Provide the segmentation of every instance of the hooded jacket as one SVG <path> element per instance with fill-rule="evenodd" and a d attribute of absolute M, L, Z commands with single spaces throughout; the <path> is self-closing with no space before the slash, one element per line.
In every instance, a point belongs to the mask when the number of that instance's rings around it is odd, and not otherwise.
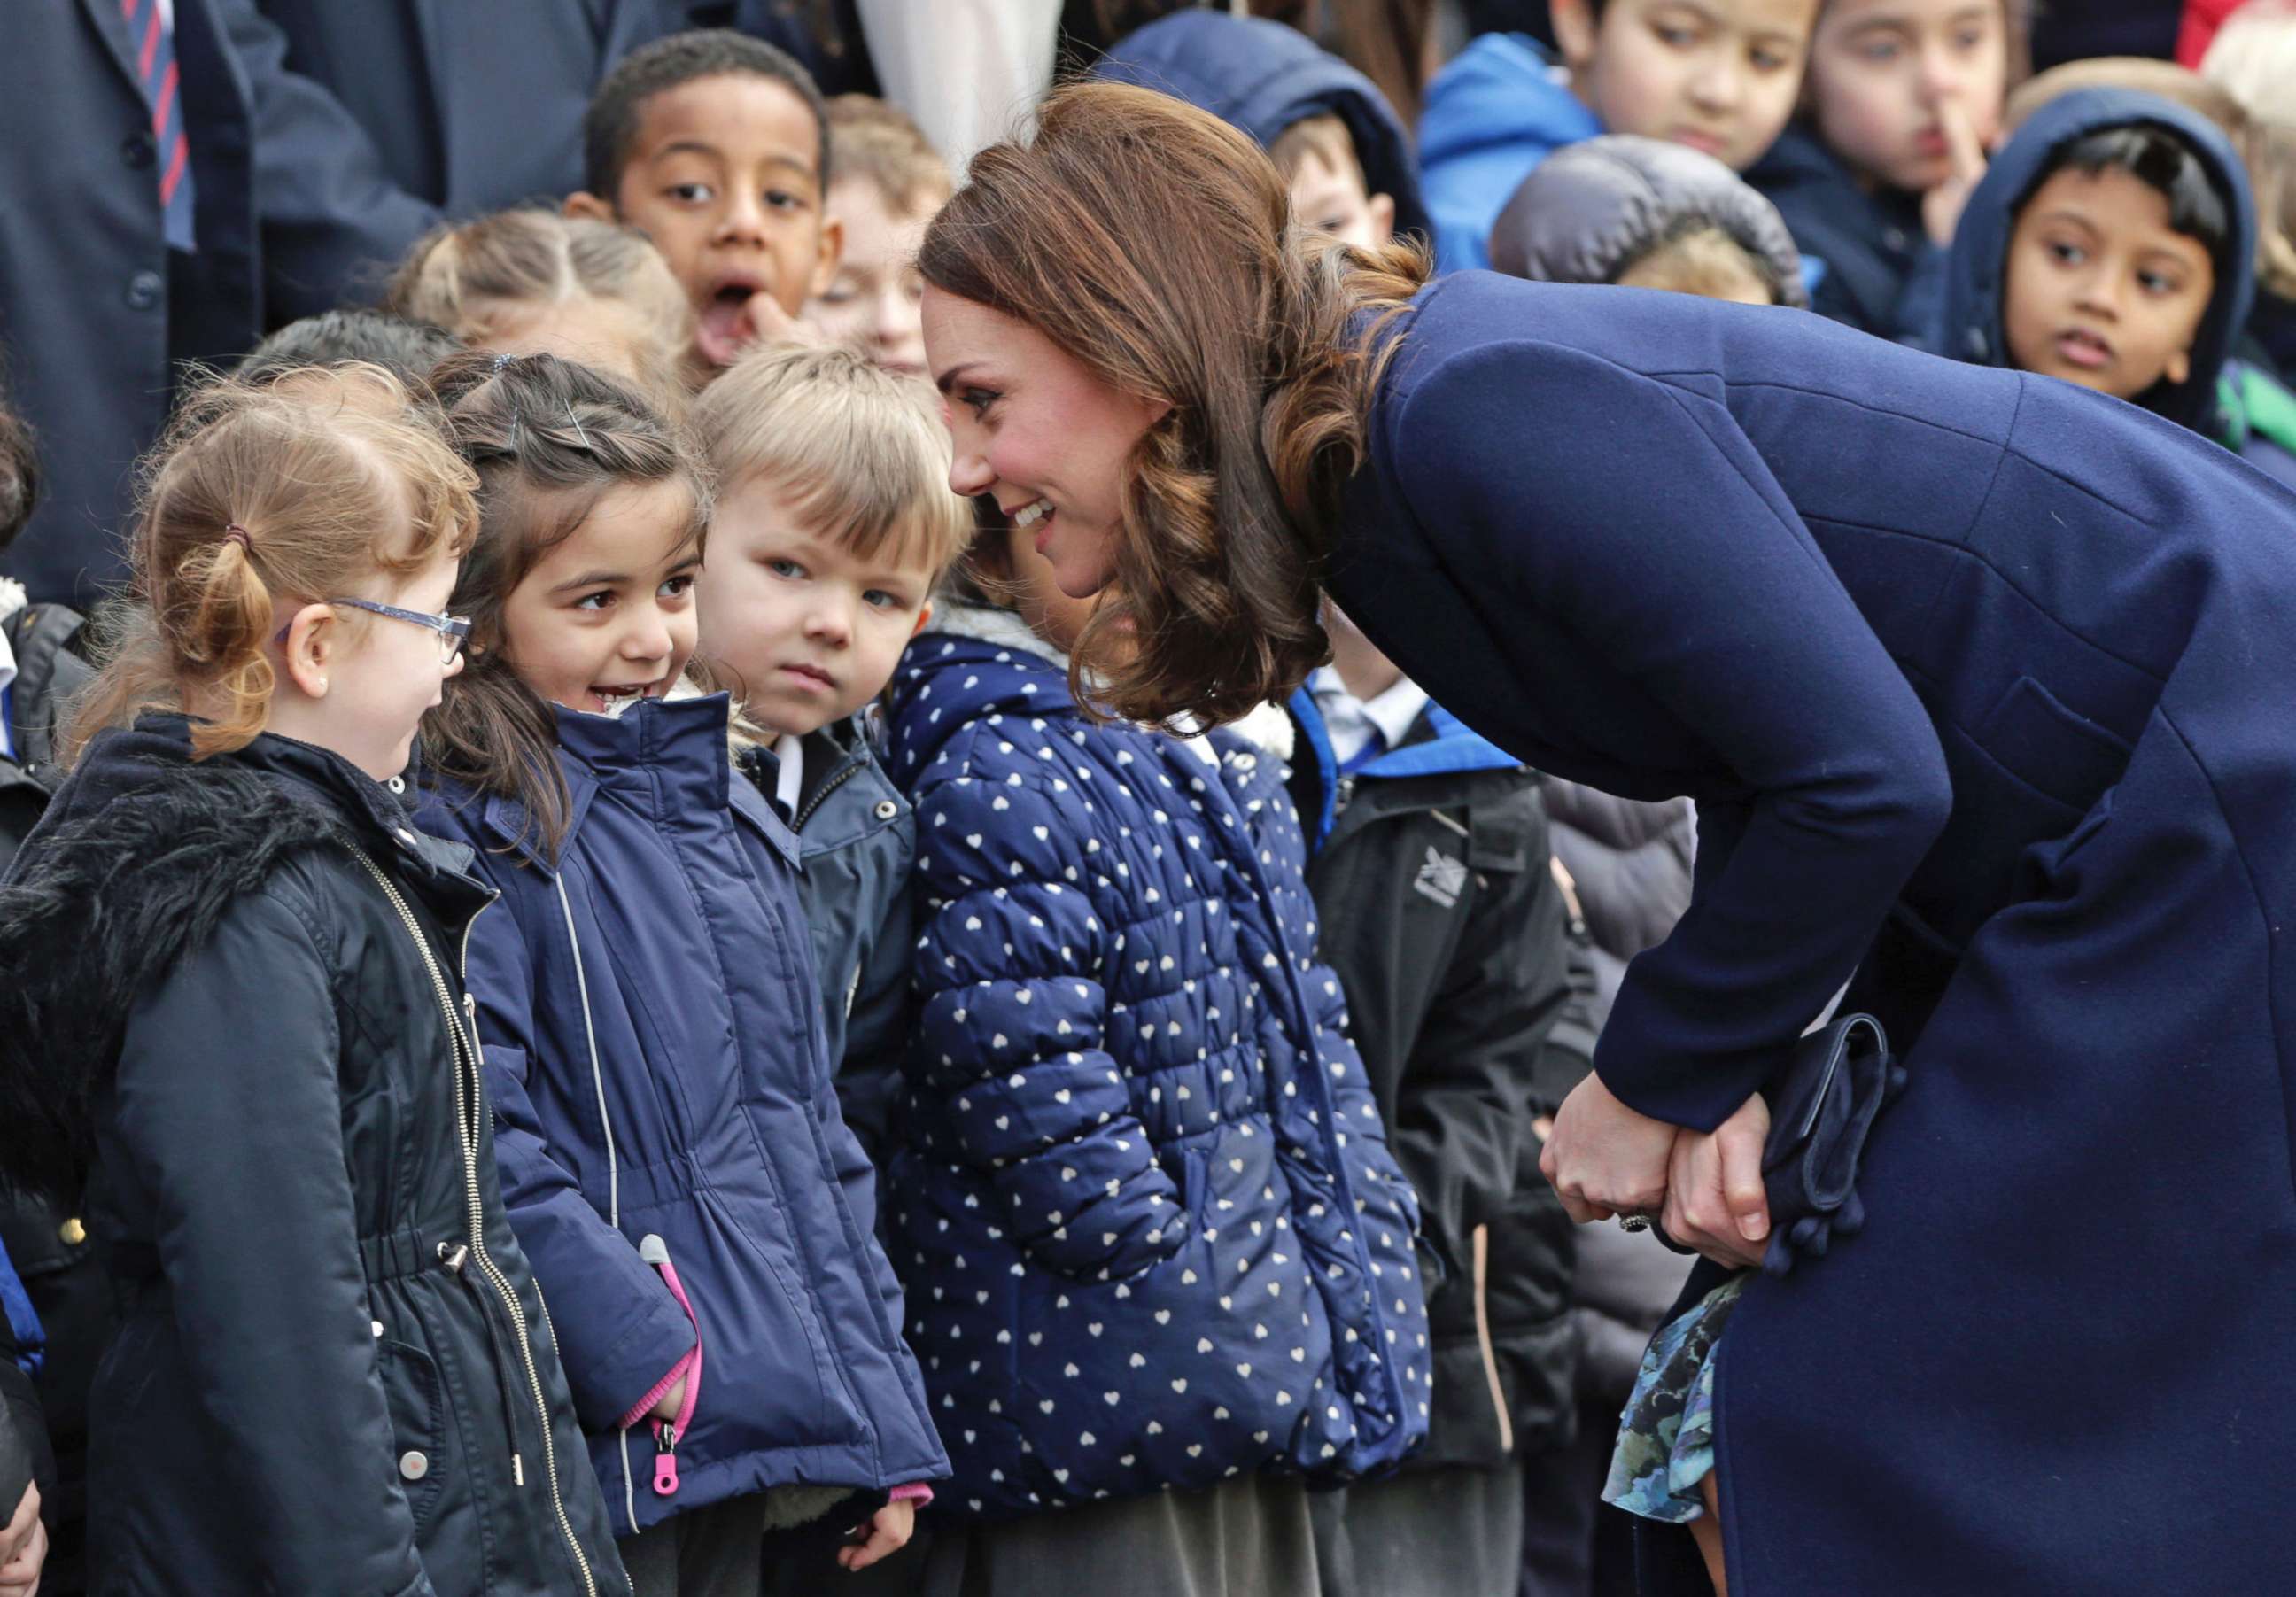
<path fill-rule="evenodd" d="M 97 740 L 61 790 L 0 900 L 0 1179 L 68 1192 L 91 1160 L 89 1219 L 122 1305 L 121 1325 L 94 1378 L 89 1493 L 93 1590 L 101 1593 L 627 1593 L 538 1293 L 500 1193 L 459 979 L 461 946 L 491 897 L 469 873 L 470 850 L 417 834 L 396 798 L 332 752 L 271 735 L 193 766 L 184 717 L 157 715 Z"/>
<path fill-rule="evenodd" d="M 1427 1237 L 1446 1274 L 1429 1298 L 1436 1394 L 1429 1441 L 1417 1463 L 1488 1469 L 1567 1439 L 1574 1412 L 1574 1336 L 1570 1320 L 1573 1227 L 1537 1165 L 1540 1148 L 1529 1122 L 1555 1106 L 1536 1102 L 1541 1052 L 1568 996 L 1569 947 L 1538 776 L 1431 702 L 1401 743 L 1341 778 L 1315 695 L 1302 687 L 1289 705 L 1300 732 L 1291 790 L 1318 823 L 1308 881 L 1319 915 L 1321 951 L 1341 977 L 1349 1021 L 1398 1159 L 1422 1197 Z"/>
<path fill-rule="evenodd" d="M 471 965 L 510 1215 L 552 1299 L 575 1404 L 619 1536 L 718 1502 L 796 1485 L 871 1493 L 947 1474 L 914 1364 L 900 1338 L 900 1290 L 875 1240 L 874 1173 L 839 1115 L 813 963 L 797 896 L 797 840 L 749 782 L 734 779 L 726 747 L 727 699 L 717 695 L 638 703 L 618 718 L 558 708 L 559 762 L 570 798 L 568 829 L 553 859 L 516 800 L 441 786 L 422 811 L 426 825 L 478 846 L 480 866 L 504 900 L 472 938 Z M 698 1343 L 671 1452 L 641 1414 Z"/>
<path fill-rule="evenodd" d="M 1919 196 L 1890 187 L 1866 188 L 1804 120 L 1795 119 L 1745 175 L 1745 180 L 1775 206 L 1808 264 L 1811 309 L 1835 321 L 1888 339 L 1924 335 L 1935 320 L 1944 253 L 1929 242 Z"/>
<path fill-rule="evenodd" d="M 1437 266 L 1443 272 L 1492 265 L 1488 242 L 1495 221 L 1526 176 L 1553 151 L 1603 134 L 1599 118 L 1568 88 L 1551 55 L 1529 36 L 1491 32 L 1473 39 L 1431 80 L 1418 130 L 1423 191 L 1434 225 Z"/>
<path fill-rule="evenodd" d="M 2167 129 L 2195 154 L 2226 207 L 2232 230 L 2222 249 L 2213 252 L 2217 283 L 2190 351 L 2188 379 L 2178 385 L 2162 381 L 2135 400 L 2147 409 L 2211 437 L 2225 437 L 2218 389 L 2232 342 L 2244 323 L 2254 294 L 2255 217 L 2240 158 L 2211 120 L 2160 96 L 2120 89 L 2087 89 L 2064 94 L 2036 111 L 1994 158 L 1964 208 L 1948 258 L 1942 319 L 1934 347 L 1953 358 L 1997 366 L 2010 364 L 2004 320 L 2005 279 L 2010 242 L 2021 207 L 2053 171 L 2061 152 L 2081 138 L 2107 130 L 2147 124 Z"/>
<path fill-rule="evenodd" d="M 1370 194 L 1387 193 L 1395 202 L 1395 233 L 1429 235 L 1432 232 L 1406 130 L 1380 90 L 1366 77 L 1292 28 L 1276 22 L 1204 9 L 1184 9 L 1139 29 L 1118 43 L 1092 70 L 1092 78 L 1159 90 L 1219 116 L 1266 148 L 1292 126 L 1314 116 L 1336 115 L 1346 124 Z"/>
<path fill-rule="evenodd" d="M 1807 308 L 1800 256 L 1776 209 L 1715 157 L 1667 141 L 1611 134 L 1577 144 L 1547 158 L 1517 189 L 1496 220 L 1489 242 L 1490 263 L 1496 271 L 1533 280 L 1587 283 L 1609 283 L 1660 242 L 1701 222 L 1718 229 L 1768 267 L 1789 307 Z"/>
<path fill-rule="evenodd" d="M 1428 1336 L 1415 1249 L 1417 1200 L 1396 1166 L 1360 1061 L 1341 1029 L 1339 980 L 1316 959 L 1301 832 L 1276 759 L 1226 730 L 1194 741 L 1085 717 L 1070 695 L 1065 665 L 1008 612 L 950 606 L 912 646 L 898 676 L 888 764 L 918 813 L 918 1026 L 909 1056 L 904 1141 L 889 1167 L 891 1247 L 909 1285 L 910 1324 L 959 1481 L 941 1503 L 980 1516 L 1007 1516 L 1164 1489 L 1198 1489 L 1263 1469 L 1348 1479 L 1398 1462 L 1425 1437 L 1430 1403 Z"/>

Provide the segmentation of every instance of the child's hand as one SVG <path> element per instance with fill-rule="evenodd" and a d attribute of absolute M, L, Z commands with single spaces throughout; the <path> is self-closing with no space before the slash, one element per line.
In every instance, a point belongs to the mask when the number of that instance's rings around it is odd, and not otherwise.
<path fill-rule="evenodd" d="M 1973 119 L 1956 94 L 1941 98 L 1939 108 L 1940 127 L 1946 140 L 1949 168 L 1948 176 L 1923 196 L 1923 213 L 1926 230 L 1932 242 L 1941 249 L 1949 247 L 1968 198 L 1987 170 L 1988 159 Z"/>
<path fill-rule="evenodd" d="M 40 1499 L 37 1486 L 29 1485 L 4 1527 L 0 1527 L 0 1597 L 35 1597 L 47 1548 L 46 1532 L 38 1517 Z"/>
<path fill-rule="evenodd" d="M 914 1501 L 905 1500 L 888 1503 L 873 1516 L 867 1526 L 868 1535 L 864 1542 L 840 1549 L 837 1555 L 839 1564 L 849 1571 L 858 1571 L 900 1550 L 909 1542 L 914 1529 Z"/>
<path fill-rule="evenodd" d="M 742 311 L 750 332 L 743 343 L 778 346 L 823 347 L 827 341 L 821 331 L 812 323 L 794 318 L 783 310 L 769 291 L 760 290 L 750 296 Z"/>

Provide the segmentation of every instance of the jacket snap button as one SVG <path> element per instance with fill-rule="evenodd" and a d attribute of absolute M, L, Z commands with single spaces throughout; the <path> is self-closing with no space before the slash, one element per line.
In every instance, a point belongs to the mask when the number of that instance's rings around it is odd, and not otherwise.
<path fill-rule="evenodd" d="M 58 1235 L 65 1244 L 77 1247 L 86 1241 L 86 1232 L 83 1222 L 78 1216 L 65 1219 L 59 1227 Z"/>
<path fill-rule="evenodd" d="M 419 1481 L 428 1474 L 429 1462 L 425 1454 L 418 1450 L 410 1450 L 403 1454 L 398 1463 L 402 1478 L 409 1481 Z"/>
<path fill-rule="evenodd" d="M 147 311 L 160 304 L 163 297 L 165 283 L 159 272 L 146 270 L 133 274 L 127 285 L 124 299 L 130 308 Z"/>
<path fill-rule="evenodd" d="M 874 807 L 873 813 L 876 818 L 882 821 L 893 819 L 898 814 L 898 805 L 891 799 L 882 800 Z"/>
<path fill-rule="evenodd" d="M 406 790 L 404 778 L 400 776 L 392 776 L 386 783 L 388 790 L 396 795 L 403 794 Z"/>
<path fill-rule="evenodd" d="M 385 1329 L 381 1322 L 376 1320 L 371 1322 L 371 1331 L 373 1338 L 378 1339 L 383 1337 Z"/>

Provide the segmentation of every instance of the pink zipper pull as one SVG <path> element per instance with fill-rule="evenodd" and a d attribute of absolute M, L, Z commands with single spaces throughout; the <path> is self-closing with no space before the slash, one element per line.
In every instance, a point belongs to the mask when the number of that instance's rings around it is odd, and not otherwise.
<path fill-rule="evenodd" d="M 654 1426 L 657 1452 L 655 1459 L 652 1487 L 659 1496 L 670 1496 L 677 1493 L 679 1483 L 676 1451 L 677 1428 L 673 1422 L 656 1421 Z"/>

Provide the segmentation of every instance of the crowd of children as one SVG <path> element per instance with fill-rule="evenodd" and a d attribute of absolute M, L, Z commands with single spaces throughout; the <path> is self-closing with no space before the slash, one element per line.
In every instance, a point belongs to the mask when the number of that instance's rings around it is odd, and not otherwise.
<path fill-rule="evenodd" d="M 734 29 L 679 33 L 625 57 L 585 119 L 579 192 L 437 227 L 395 266 L 383 303 L 294 322 L 193 390 L 140 479 L 128 588 L 91 617 L 0 580 L 0 1592 L 880 1593 L 1553 1597 L 1628 1589 L 1617 1510 L 1598 1508 L 1623 1399 L 1684 1268 L 1647 1237 L 1574 1233 L 1537 1164 L 1546 1117 L 1583 1074 L 1624 962 L 1664 939 L 1690 894 L 1692 814 L 1546 778 L 1464 726 L 1327 605 L 1333 658 L 1292 697 L 1214 729 L 1109 720 L 1070 659 L 1097 604 L 1064 594 L 1030 532 L 1042 506 L 972 501 L 944 417 L 993 415 L 996 396 L 930 387 L 917 251 L 953 174 L 913 121 Z M 1296 224 L 1364 246 L 1417 234 L 1443 267 L 1735 299 L 2090 387 L 2150 409 L 2296 486 L 2296 11 L 2261 0 L 2226 26 L 2201 70 L 2111 59 L 2026 78 L 2021 0 L 1552 0 L 1554 39 L 1485 32 L 1431 76 L 1415 131 L 1366 76 L 1281 22 L 1187 7 L 1119 39 L 1090 71 L 1191 100 L 1256 139 L 1289 184 Z M 0 407 L 0 549 L 41 495 L 34 435 Z"/>

